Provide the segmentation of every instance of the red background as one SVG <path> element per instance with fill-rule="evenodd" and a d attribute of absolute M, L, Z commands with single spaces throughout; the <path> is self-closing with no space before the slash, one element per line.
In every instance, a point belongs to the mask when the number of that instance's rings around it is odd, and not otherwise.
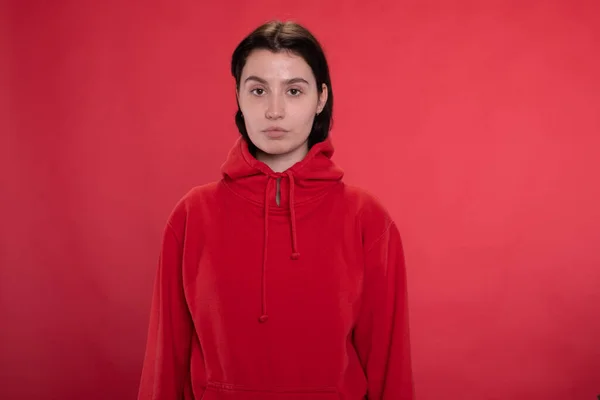
<path fill-rule="evenodd" d="M 537 400 L 593 399 L 600 391 L 600 77 L 600 2 L 595 1 L 347 1 L 307 1 L 293 5 L 279 1 L 22 1 L 2 2 L 0 12 L 0 169 L 2 206 L 0 210 L 0 399 L 135 399 L 144 348 L 152 284 L 163 226 L 175 202 L 191 187 L 218 178 L 220 166 L 237 135 L 234 126 L 234 83 L 229 74 L 229 57 L 237 42 L 252 28 L 269 18 L 297 19 L 318 34 L 330 59 L 336 103 L 333 135 L 337 149 L 335 160 L 346 169 L 348 182 L 358 184 L 379 195 L 398 221 L 405 241 L 409 278 L 416 391 L 419 399 L 488 399 Z"/>

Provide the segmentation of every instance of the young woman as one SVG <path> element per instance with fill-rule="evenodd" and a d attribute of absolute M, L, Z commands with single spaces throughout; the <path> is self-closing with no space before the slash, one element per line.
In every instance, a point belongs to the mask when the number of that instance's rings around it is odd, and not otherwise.
<path fill-rule="evenodd" d="M 343 171 L 332 162 L 333 147 L 329 135 L 333 106 L 333 95 L 327 62 L 319 42 L 303 27 L 294 23 L 271 22 L 259 27 L 241 42 L 233 54 L 231 68 L 236 84 L 239 109 L 235 118 L 241 137 L 232 148 L 222 168 L 222 180 L 192 189 L 175 207 L 166 225 L 155 285 L 148 339 L 138 399 L 277 400 L 401 400 L 414 399 L 410 356 L 405 269 L 401 240 L 397 227 L 381 204 L 362 190 L 342 183 Z"/>

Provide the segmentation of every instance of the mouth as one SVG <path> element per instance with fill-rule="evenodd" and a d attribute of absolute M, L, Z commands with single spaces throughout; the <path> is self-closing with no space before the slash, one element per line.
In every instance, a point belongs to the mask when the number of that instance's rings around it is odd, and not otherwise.
<path fill-rule="evenodd" d="M 280 139 L 284 138 L 287 134 L 288 130 L 284 129 L 280 127 L 274 126 L 275 127 L 270 127 L 266 129 L 263 131 L 268 138 L 273 139 Z"/>
<path fill-rule="evenodd" d="M 269 133 L 284 133 L 288 132 L 287 130 L 280 127 L 270 127 L 266 129 L 265 128 L 264 132 Z"/>

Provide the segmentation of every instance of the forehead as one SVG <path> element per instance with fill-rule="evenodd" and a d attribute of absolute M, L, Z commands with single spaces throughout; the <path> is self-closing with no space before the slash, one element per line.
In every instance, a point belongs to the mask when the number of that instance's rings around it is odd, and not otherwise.
<path fill-rule="evenodd" d="M 313 73 L 310 67 L 302 57 L 288 51 L 284 51 L 275 53 L 265 49 L 259 49 L 251 52 L 247 58 L 246 63 L 242 72 L 242 78 L 253 75 L 268 80 L 285 80 L 295 78 L 303 78 L 309 82 L 314 81 Z"/>

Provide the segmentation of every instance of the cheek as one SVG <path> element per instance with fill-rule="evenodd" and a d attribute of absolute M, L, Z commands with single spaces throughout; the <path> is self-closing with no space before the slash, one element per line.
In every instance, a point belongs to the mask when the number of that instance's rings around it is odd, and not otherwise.
<path fill-rule="evenodd" d="M 296 124 L 303 125 L 311 125 L 314 119 L 316 111 L 316 105 L 312 104 L 312 102 L 308 102 L 304 104 L 299 104 L 295 107 L 290 107 L 287 115 L 289 119 L 293 120 Z"/>
<path fill-rule="evenodd" d="M 242 112 L 247 129 L 249 129 L 256 124 L 257 120 L 264 118 L 264 111 L 257 102 L 251 103 L 253 102 L 244 103 L 244 104 L 240 103 L 240 109 Z"/>

